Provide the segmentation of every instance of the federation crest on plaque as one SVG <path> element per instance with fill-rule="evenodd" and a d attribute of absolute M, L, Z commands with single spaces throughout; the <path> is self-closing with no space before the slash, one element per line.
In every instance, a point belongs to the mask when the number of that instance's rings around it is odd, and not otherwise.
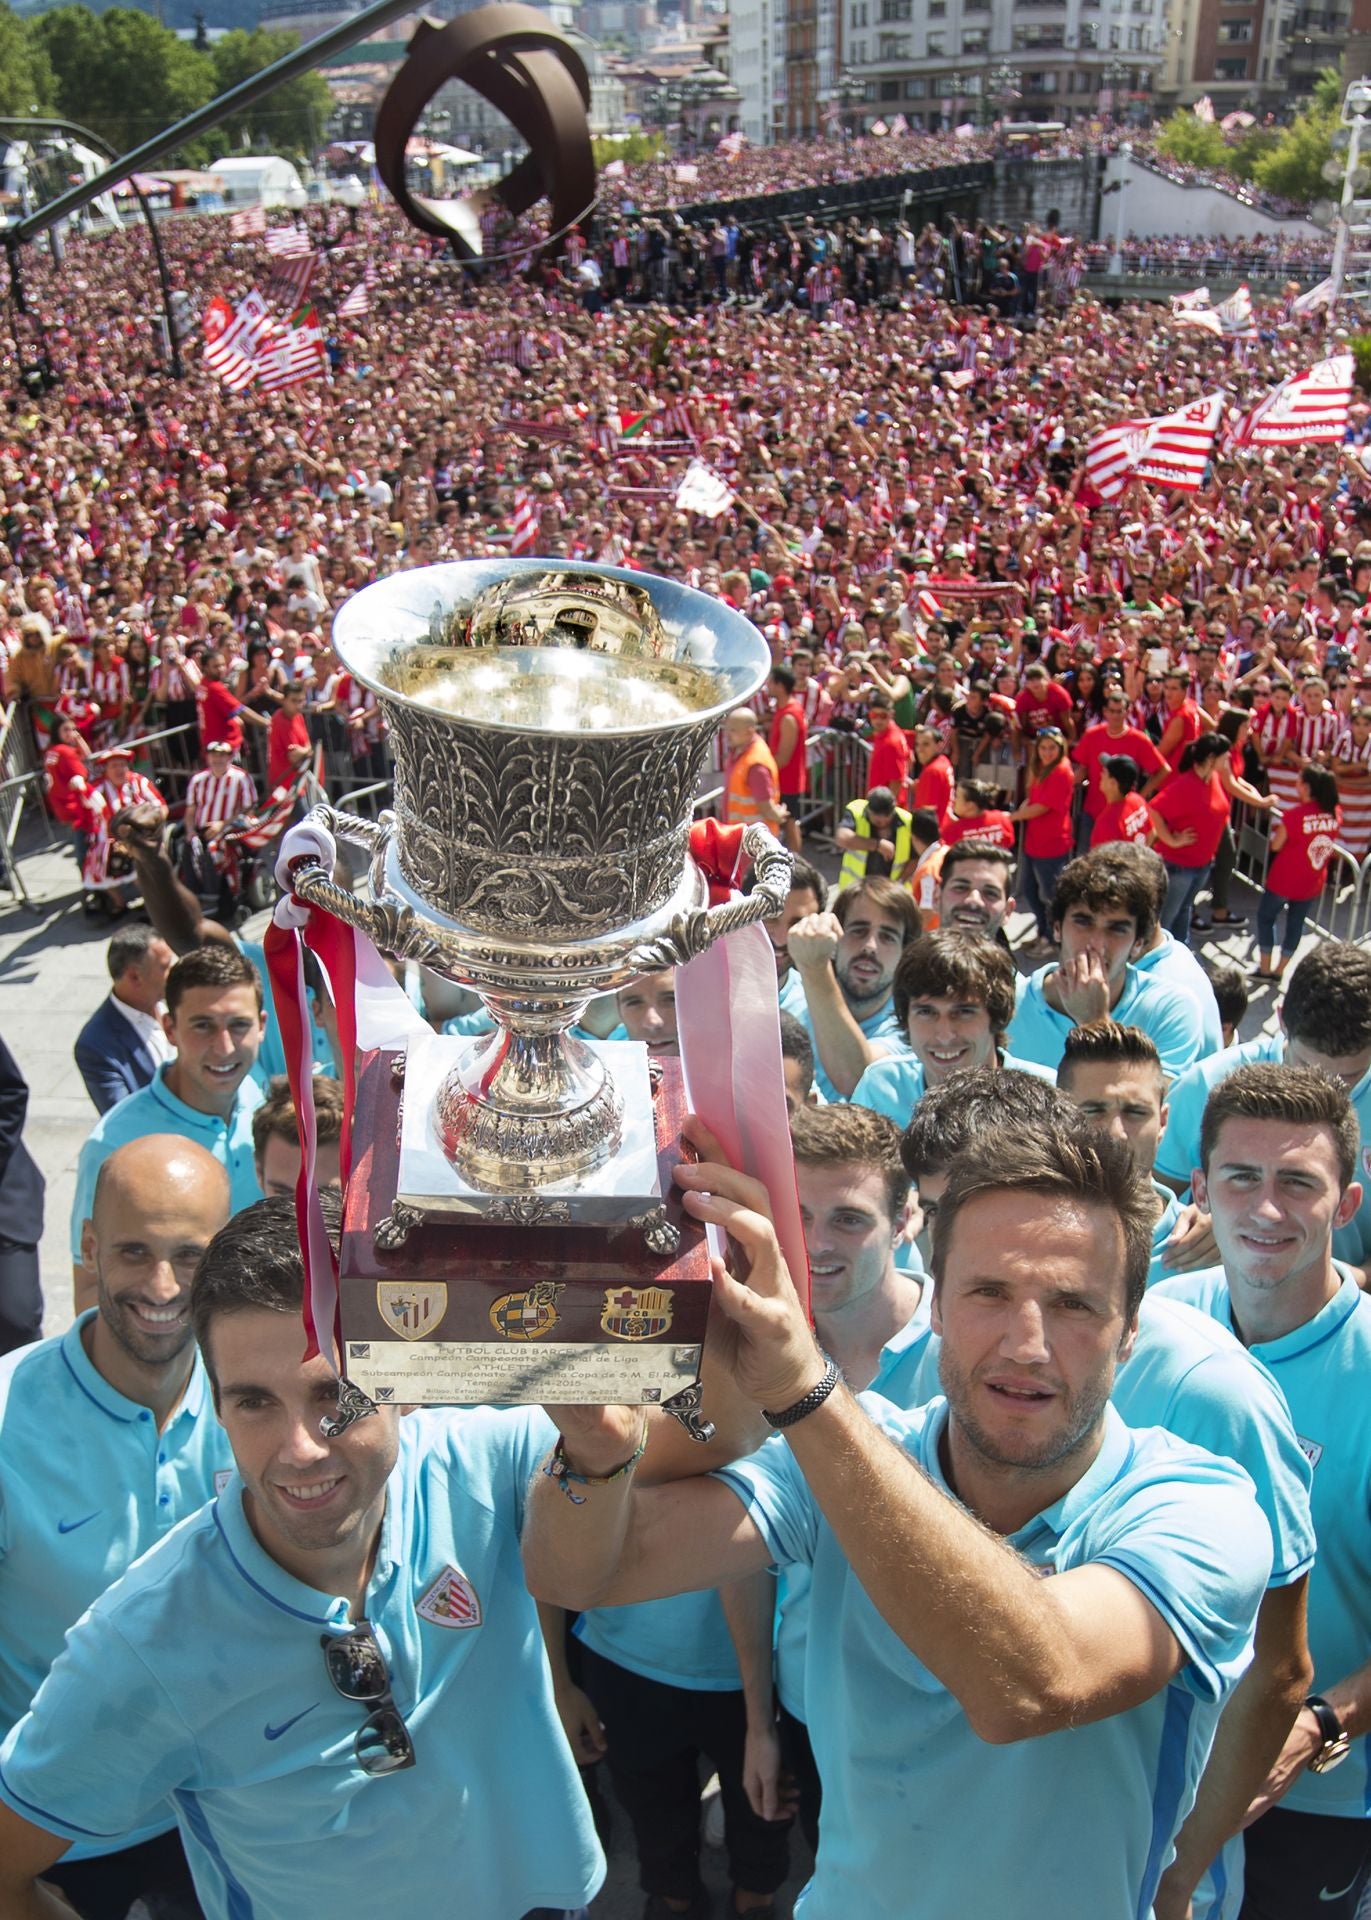
<path fill-rule="evenodd" d="M 377 1306 L 384 1322 L 401 1338 L 407 1341 L 419 1341 L 432 1333 L 442 1320 L 448 1305 L 448 1290 L 445 1282 L 378 1281 L 376 1285 Z"/>
<path fill-rule="evenodd" d="M 625 1286 L 607 1289 L 599 1324 L 612 1337 L 628 1341 L 641 1341 L 656 1338 L 668 1331 L 673 1319 L 673 1289 L 660 1287 L 635 1288 Z"/>
<path fill-rule="evenodd" d="M 557 1298 L 563 1290 L 562 1283 L 540 1282 L 525 1290 L 508 1292 L 500 1296 L 490 1305 L 489 1318 L 496 1331 L 511 1341 L 532 1341 L 549 1332 L 558 1322 Z"/>

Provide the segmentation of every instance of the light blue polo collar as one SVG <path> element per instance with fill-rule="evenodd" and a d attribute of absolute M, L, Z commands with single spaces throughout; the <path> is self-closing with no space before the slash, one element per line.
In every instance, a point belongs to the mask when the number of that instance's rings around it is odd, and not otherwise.
<path fill-rule="evenodd" d="M 65 1364 L 81 1391 L 109 1417 L 131 1425 L 151 1410 L 123 1395 L 109 1383 L 91 1361 L 82 1336 L 82 1329 L 94 1320 L 99 1308 L 91 1308 L 82 1313 L 61 1336 L 60 1350 Z M 168 1424 L 169 1428 L 183 1418 L 196 1419 L 204 1408 L 207 1384 L 203 1366 L 197 1350 L 185 1394 Z"/>

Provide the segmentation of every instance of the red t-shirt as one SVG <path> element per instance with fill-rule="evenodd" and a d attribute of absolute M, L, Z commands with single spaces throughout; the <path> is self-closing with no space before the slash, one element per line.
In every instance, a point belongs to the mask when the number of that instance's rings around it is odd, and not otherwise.
<path fill-rule="evenodd" d="M 212 743 L 225 742 L 236 752 L 243 741 L 242 726 L 236 717 L 242 704 L 223 682 L 205 679 L 196 691 L 197 716 L 202 750 Z"/>
<path fill-rule="evenodd" d="M 1117 841 L 1127 841 L 1142 845 L 1146 844 L 1151 828 L 1149 808 L 1138 792 L 1127 793 L 1120 802 L 1104 806 L 1096 819 L 1089 843 L 1091 847 Z"/>
<path fill-rule="evenodd" d="M 1159 841 L 1156 849 L 1168 864 L 1186 868 L 1204 867 L 1213 860 L 1231 811 L 1230 801 L 1216 773 L 1203 779 L 1193 771 L 1174 774 L 1155 796 L 1151 806 L 1172 831 L 1179 833 L 1190 827 L 1197 837 L 1184 847 L 1167 847 Z"/>
<path fill-rule="evenodd" d="M 922 767 L 915 782 L 910 809 L 926 807 L 934 811 L 938 818 L 941 837 L 949 816 L 955 789 L 955 780 L 950 763 L 945 755 L 940 753 Z"/>
<path fill-rule="evenodd" d="M 806 747 L 807 725 L 803 705 L 798 697 L 792 696 L 778 708 L 771 724 L 768 743 L 778 768 L 778 787 L 781 795 L 797 795 L 807 792 L 807 754 Z M 795 748 L 789 759 L 782 763 L 778 752 L 779 740 L 783 718 L 788 715 L 795 720 L 797 731 Z"/>
<path fill-rule="evenodd" d="M 1162 717 L 1162 738 L 1166 735 L 1178 720 L 1181 724 L 1181 734 L 1170 756 L 1173 765 L 1177 764 L 1185 745 L 1197 738 L 1201 730 L 1199 710 L 1193 701 L 1187 698 L 1176 711 L 1164 710 Z"/>
<path fill-rule="evenodd" d="M 1116 736 L 1110 735 L 1105 722 L 1089 727 L 1072 749 L 1072 760 L 1087 769 L 1087 782 L 1083 805 L 1085 813 L 1092 819 L 1097 818 L 1105 805 L 1100 783 L 1100 760 L 1108 754 L 1128 755 L 1137 763 L 1146 780 L 1166 764 L 1153 741 L 1139 729 L 1126 727 Z"/>
<path fill-rule="evenodd" d="M 952 845 L 964 838 L 972 838 L 1013 850 L 1015 845 L 1015 828 L 1008 812 L 991 809 L 969 819 L 950 814 L 940 836 L 945 844 Z"/>
<path fill-rule="evenodd" d="M 1285 811 L 1280 818 L 1286 834 L 1284 843 L 1271 859 L 1266 879 L 1267 888 L 1286 900 L 1300 902 L 1312 899 L 1320 892 L 1342 823 L 1342 811 L 1340 807 L 1330 814 L 1311 803 L 1301 803 Z"/>
<path fill-rule="evenodd" d="M 303 713 L 287 714 L 284 709 L 278 709 L 273 715 L 269 726 L 268 743 L 267 783 L 269 790 L 289 784 L 295 776 L 296 770 L 290 759 L 290 748 L 300 746 L 307 748 L 311 745 L 308 726 Z"/>
<path fill-rule="evenodd" d="M 888 787 L 894 794 L 897 804 L 904 804 L 904 792 L 912 752 L 905 732 L 892 723 L 878 736 L 873 736 L 871 758 L 868 779 L 868 792 L 879 786 Z"/>
<path fill-rule="evenodd" d="M 1072 843 L 1071 813 L 1075 784 L 1069 765 L 1064 760 L 1053 766 L 1029 788 L 1025 798 L 1028 803 L 1047 807 L 1049 811 L 1031 818 L 1025 823 L 1024 852 L 1027 858 L 1050 859 L 1070 852 Z"/>
<path fill-rule="evenodd" d="M 1039 729 L 1052 725 L 1062 727 L 1071 718 L 1073 710 L 1070 697 L 1064 688 L 1052 680 L 1044 685 L 1040 683 L 1040 692 L 1026 686 L 1018 695 L 1015 704 L 1020 726 L 1025 736 L 1031 738 Z"/>

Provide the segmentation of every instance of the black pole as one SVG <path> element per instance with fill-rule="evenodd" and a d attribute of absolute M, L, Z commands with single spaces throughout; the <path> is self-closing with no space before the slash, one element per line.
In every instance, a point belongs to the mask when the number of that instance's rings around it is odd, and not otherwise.
<path fill-rule="evenodd" d="M 141 187 L 130 175 L 129 184 L 136 196 L 150 234 L 160 283 L 173 379 L 183 379 L 184 371 L 171 302 L 172 288 L 160 233 L 149 203 Z M 51 117 L 20 118 L 0 116 L 0 127 L 20 133 L 38 131 L 55 132 L 72 136 L 113 160 L 117 157 L 112 146 L 101 137 L 73 122 Z M 18 286 L 17 249 L 25 237 L 17 224 L 6 231 L 12 281 Z"/>
<path fill-rule="evenodd" d="M 253 104 L 280 85 L 322 64 L 335 53 L 347 50 L 376 29 L 414 11 L 415 0 L 374 0 L 373 4 L 202 107 L 122 157 L 96 179 L 80 184 L 16 223 L 9 230 L 22 242 L 79 210 L 137 170 L 146 171 L 192 139 Z"/>

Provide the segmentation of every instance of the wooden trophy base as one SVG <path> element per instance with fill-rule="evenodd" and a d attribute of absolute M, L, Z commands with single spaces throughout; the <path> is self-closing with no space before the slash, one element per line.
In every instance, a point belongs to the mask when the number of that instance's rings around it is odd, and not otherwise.
<path fill-rule="evenodd" d="M 503 1204 L 519 1224 L 493 1224 L 451 1214 L 421 1214 L 396 1202 L 404 1054 L 376 1050 L 362 1057 L 353 1129 L 354 1159 L 345 1202 L 340 1264 L 344 1371 L 347 1379 L 378 1404 L 669 1404 L 688 1423 L 699 1398 L 698 1377 L 710 1296 L 710 1266 L 703 1228 L 682 1213 L 671 1177 L 675 1165 L 692 1155 L 680 1137 L 686 1109 L 679 1061 L 654 1062 L 654 1117 L 666 1227 L 646 1236 L 642 1225 L 603 1227 L 540 1222 L 538 1197 Z M 647 1238 L 677 1242 L 672 1251 L 652 1251 Z"/>

